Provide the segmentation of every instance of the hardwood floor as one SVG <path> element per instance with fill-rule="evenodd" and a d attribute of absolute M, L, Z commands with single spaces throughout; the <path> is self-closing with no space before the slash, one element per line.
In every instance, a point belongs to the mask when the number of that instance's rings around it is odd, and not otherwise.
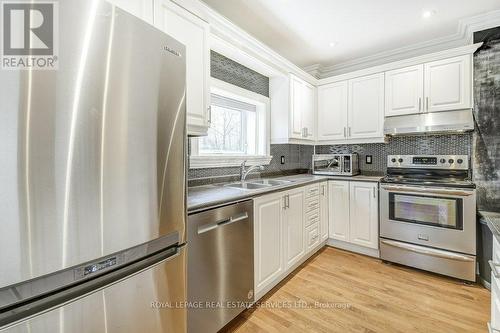
<path fill-rule="evenodd" d="M 490 309 L 490 292 L 479 285 L 466 285 L 457 280 L 436 275 L 401 266 L 384 264 L 380 260 L 328 247 L 325 247 L 315 256 L 301 266 L 260 301 L 264 306 L 257 306 L 244 312 L 225 329 L 226 332 L 409 332 L 437 332 L 441 333 L 476 332 L 487 332 Z M 339 308 L 318 308 L 314 306 L 315 302 L 326 304 L 337 304 Z M 304 308 L 303 304 L 312 305 L 312 308 Z"/>

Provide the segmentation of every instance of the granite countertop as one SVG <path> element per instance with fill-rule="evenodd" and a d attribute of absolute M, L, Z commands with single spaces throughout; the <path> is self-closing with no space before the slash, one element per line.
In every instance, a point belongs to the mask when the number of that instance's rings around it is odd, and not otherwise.
<path fill-rule="evenodd" d="M 362 175 L 352 176 L 323 176 L 307 174 L 299 174 L 299 175 L 271 178 L 278 180 L 288 180 L 292 182 L 285 184 L 257 189 L 247 190 L 224 186 L 226 183 L 197 186 L 188 188 L 188 196 L 187 200 L 188 212 L 192 213 L 210 208 L 215 208 L 225 204 L 238 202 L 256 197 L 264 194 L 286 190 L 293 188 L 327 180 L 365 181 L 374 182 L 379 182 L 383 176 Z M 265 179 L 272 179 L 270 178 L 262 178 Z M 250 183 L 252 180 L 248 180 Z"/>
<path fill-rule="evenodd" d="M 492 233 L 496 239 L 500 242 L 500 213 L 495 212 L 491 212 L 479 210 L 479 213 L 481 217 L 485 220 Z"/>

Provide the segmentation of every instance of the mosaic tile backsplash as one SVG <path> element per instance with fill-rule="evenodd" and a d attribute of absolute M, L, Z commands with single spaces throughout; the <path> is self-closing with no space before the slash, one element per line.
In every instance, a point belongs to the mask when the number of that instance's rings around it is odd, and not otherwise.
<path fill-rule="evenodd" d="M 474 56 L 474 109 L 477 129 L 474 134 L 474 157 L 473 162 L 474 178 L 477 188 L 477 201 L 478 209 L 483 210 L 500 212 L 500 87 L 500 27 L 474 33 L 474 42 L 485 42 Z"/>
<path fill-rule="evenodd" d="M 214 51 L 211 51 L 211 76 L 218 79 L 229 83 L 250 91 L 269 97 L 269 78 L 242 65 Z"/>
<path fill-rule="evenodd" d="M 387 155 L 415 155 L 419 154 L 428 155 L 452 154 L 461 155 L 471 155 L 472 134 L 458 134 L 456 135 L 439 135 L 419 136 L 389 137 L 387 143 L 360 144 L 348 145 L 316 146 L 316 153 L 320 154 L 341 153 L 358 153 L 360 162 L 359 166 L 362 173 L 385 173 L 387 165 Z M 372 155 L 372 164 L 366 164 L 366 155 Z"/>

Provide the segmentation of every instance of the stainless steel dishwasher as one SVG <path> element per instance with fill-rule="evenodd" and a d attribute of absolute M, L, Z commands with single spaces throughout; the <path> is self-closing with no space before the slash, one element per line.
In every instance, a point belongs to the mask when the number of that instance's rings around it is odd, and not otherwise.
<path fill-rule="evenodd" d="M 253 289 L 254 281 L 253 212 L 253 200 L 243 202 L 226 206 L 189 215 L 187 228 L 188 232 L 188 284 L 187 288 L 188 298 L 188 333 L 207 332 L 216 332 L 221 329 L 254 301 L 254 293 Z"/>

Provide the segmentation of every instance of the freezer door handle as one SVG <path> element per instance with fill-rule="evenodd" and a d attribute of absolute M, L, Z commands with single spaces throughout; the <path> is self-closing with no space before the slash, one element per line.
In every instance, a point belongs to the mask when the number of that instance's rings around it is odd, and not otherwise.
<path fill-rule="evenodd" d="M 445 259 L 469 262 L 475 261 L 471 257 L 463 255 L 456 253 L 451 253 L 447 251 L 440 250 L 427 248 L 421 246 L 394 241 L 388 240 L 381 240 L 381 243 L 390 246 L 398 248 L 412 252 L 420 254 L 428 255 Z"/>

